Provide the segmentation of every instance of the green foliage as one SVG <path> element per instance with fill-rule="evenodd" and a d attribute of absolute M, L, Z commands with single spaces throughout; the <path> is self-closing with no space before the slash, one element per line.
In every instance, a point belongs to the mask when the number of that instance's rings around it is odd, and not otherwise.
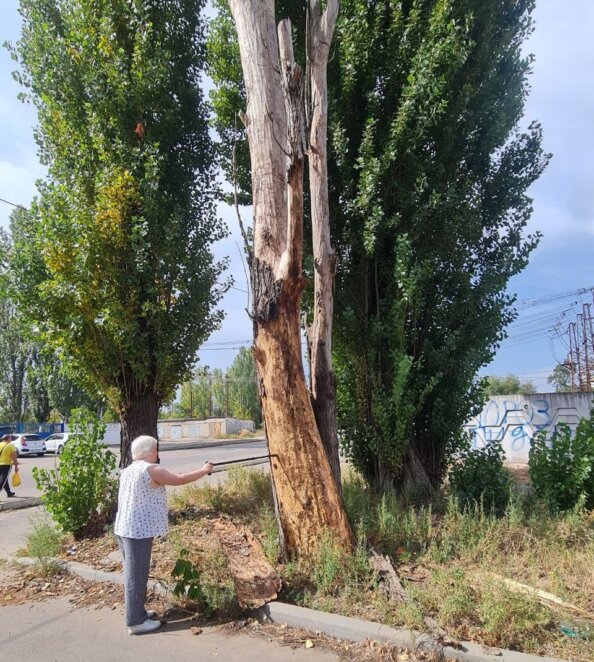
<path fill-rule="evenodd" d="M 433 513 L 430 507 L 416 508 L 405 503 L 401 498 L 390 492 L 379 495 L 357 475 L 350 475 L 343 480 L 343 494 L 346 511 L 353 529 L 357 531 L 359 536 L 381 551 L 390 555 L 407 559 L 414 558 L 425 551 L 430 543 L 433 531 L 432 521 Z"/>
<path fill-rule="evenodd" d="M 492 510 L 495 514 L 500 515 L 504 513 L 509 501 L 511 485 L 509 475 L 504 466 L 505 453 L 499 442 L 491 442 L 480 448 L 472 448 L 470 440 L 466 439 L 464 446 L 455 454 L 449 473 L 449 485 L 451 494 L 457 499 L 462 509 L 475 508 L 479 503 L 488 511 Z"/>
<path fill-rule="evenodd" d="M 582 502 L 589 509 L 594 509 L 594 411 L 589 419 L 583 418 L 579 422 L 574 435 L 566 424 L 559 424 L 553 433 L 551 439 L 547 440 L 545 431 L 537 434 L 533 440 L 529 453 L 529 471 L 534 492 L 540 497 L 545 499 L 552 507 L 562 510 L 572 509 Z"/>
<path fill-rule="evenodd" d="M 46 562 L 48 558 L 55 557 L 62 547 L 64 540 L 64 534 L 56 528 L 53 522 L 45 515 L 31 518 L 31 529 L 27 537 L 27 551 L 30 557 L 38 559 L 40 563 Z"/>
<path fill-rule="evenodd" d="M 180 557 L 177 559 L 171 574 L 176 581 L 173 590 L 174 595 L 178 597 L 184 597 L 191 601 L 199 604 L 205 610 L 205 614 L 208 618 L 212 614 L 212 610 L 208 609 L 200 582 L 200 572 L 188 558 L 188 550 L 182 549 L 180 552 Z"/>
<path fill-rule="evenodd" d="M 478 638 L 486 644 L 508 648 L 525 650 L 529 644 L 538 650 L 538 644 L 545 640 L 552 624 L 551 613 L 533 597 L 514 592 L 500 582 L 494 581 L 483 581 L 479 582 L 462 568 L 455 566 L 439 570 L 433 574 L 426 589 L 414 592 L 424 612 L 436 616 L 439 623 L 455 636 L 469 636 L 473 639 Z"/>
<path fill-rule="evenodd" d="M 225 374 L 219 368 L 210 372 L 207 367 L 194 369 L 191 379 L 182 384 L 179 402 L 174 405 L 174 414 L 179 417 L 203 418 L 225 416 L 253 420 L 258 427 L 261 423 L 261 412 L 255 363 L 251 351 L 242 347 Z"/>
<path fill-rule="evenodd" d="M 43 422 L 48 420 L 52 409 L 52 404 L 50 400 L 50 396 L 44 378 L 43 368 L 40 356 L 40 352 L 38 348 L 34 348 L 32 352 L 30 363 L 27 370 L 26 380 L 29 403 L 29 407 L 33 420 L 37 422 Z"/>
<path fill-rule="evenodd" d="M 488 396 L 495 395 L 526 394 L 531 394 L 536 393 L 536 389 L 533 383 L 529 381 L 522 384 L 516 375 L 510 374 L 504 377 L 496 376 L 488 376 L 486 379 L 486 392 Z"/>
<path fill-rule="evenodd" d="M 214 207 L 217 189 L 213 146 L 209 136 L 208 111 L 200 88 L 204 59 L 203 1 L 176 0 L 158 4 L 150 0 L 21 0 L 22 38 L 10 51 L 21 67 L 15 76 L 24 86 L 22 97 L 36 106 L 40 125 L 35 134 L 42 162 L 48 167 L 48 178 L 39 185 L 40 198 L 20 220 L 12 264 L 21 303 L 40 328 L 44 344 L 55 350 L 77 382 L 108 395 L 125 418 L 142 398 L 155 400 L 142 429 L 155 433 L 158 407 L 191 368 L 199 344 L 221 323 L 222 312 L 213 310 L 227 286 L 219 282 L 225 263 L 215 263 L 210 246 L 226 233 Z"/>
<path fill-rule="evenodd" d="M 322 595 L 336 595 L 346 590 L 359 593 L 371 584 L 373 574 L 368 563 L 365 541 L 361 540 L 352 554 L 345 553 L 344 549 L 340 546 L 330 532 L 326 531 L 322 536 L 315 555 L 308 561 L 311 565 L 311 578 L 317 592 Z"/>
<path fill-rule="evenodd" d="M 339 415 L 348 455 L 380 489 L 391 483 L 400 489 L 406 482 L 420 478 L 417 459 L 432 485 L 437 485 L 445 472 L 448 453 L 456 451 L 462 424 L 481 406 L 483 395 L 477 371 L 490 361 L 506 326 L 513 318 L 512 299 L 504 293 L 509 278 L 524 268 L 538 237 L 523 237 L 532 204 L 525 191 L 546 166 L 547 156 L 542 153 L 540 126 L 533 124 L 524 132 L 519 130 L 531 61 L 522 54 L 522 43 L 531 30 L 532 0 L 517 0 L 485 2 L 429 0 L 398 4 L 352 0 L 341 4 L 333 78 L 336 86 L 330 93 L 333 166 L 331 171 L 336 245 L 341 267 L 337 280 L 336 355 Z"/>
<path fill-rule="evenodd" d="M 106 427 L 82 409 L 72 417 L 71 426 L 81 432 L 79 436 L 73 437 L 65 446 L 60 458 L 59 465 L 54 469 L 33 468 L 33 477 L 37 487 L 42 493 L 42 501 L 53 519 L 63 531 L 72 533 L 76 537 L 80 537 L 85 531 L 85 527 L 98 518 L 107 522 L 115 502 L 117 482 L 112 475 L 115 469 L 115 457 L 102 443 Z"/>
<path fill-rule="evenodd" d="M 220 554 L 212 554 L 200 560 L 201 571 L 192 561 L 188 549 L 181 549 L 171 574 L 175 581 L 173 592 L 176 597 L 186 599 L 197 604 L 205 617 L 210 617 L 215 611 L 231 609 L 235 604 L 234 593 L 230 586 L 224 583 L 217 583 L 218 576 L 224 571 L 227 576 L 225 558 Z"/>
<path fill-rule="evenodd" d="M 262 419 L 257 375 L 255 363 L 251 350 L 247 348 L 241 348 L 233 361 L 226 374 L 227 381 L 228 379 L 230 415 L 234 417 L 253 420 L 257 428 L 261 425 Z"/>
<path fill-rule="evenodd" d="M 335 290 L 334 363 L 338 390 L 337 407 L 345 453 L 380 491 L 426 479 L 436 487 L 447 469 L 449 452 L 455 452 L 463 423 L 479 411 L 485 394 L 477 371 L 488 364 L 514 315 L 512 298 L 505 293 L 509 279 L 523 269 L 539 238 L 524 234 L 532 210 L 527 188 L 540 176 L 549 158 L 541 149 L 541 127 L 536 123 L 520 129 L 532 60 L 522 52 L 523 43 L 532 30 L 533 0 L 417 0 L 409 2 L 342 0 L 329 68 L 329 179 L 333 242 L 339 259 Z M 246 197 L 251 192 L 242 130 L 235 123 L 236 112 L 245 106 L 245 93 L 238 64 L 237 47 L 227 9 L 221 8 L 208 39 L 209 70 L 217 88 L 213 98 L 217 125 L 223 140 L 223 166 L 231 177 L 231 145 L 238 141 L 239 184 Z M 289 0 L 276 3 L 277 16 L 290 16 L 297 35 L 304 35 L 304 3 Z M 297 60 L 303 57 L 303 40 L 296 44 Z"/>
<path fill-rule="evenodd" d="M 11 241 L 6 233 L 0 228 L 0 318 L 2 322 L 0 326 L 0 420 L 11 421 L 17 421 L 26 419 L 28 404 L 28 394 L 26 385 L 27 369 L 30 363 L 32 348 L 26 337 L 26 327 L 11 295 L 10 280 L 7 272 L 11 253 Z"/>
<path fill-rule="evenodd" d="M 572 392 L 572 372 L 570 366 L 564 363 L 555 366 L 551 375 L 547 376 L 547 383 L 555 386 L 555 391 L 558 393 Z"/>

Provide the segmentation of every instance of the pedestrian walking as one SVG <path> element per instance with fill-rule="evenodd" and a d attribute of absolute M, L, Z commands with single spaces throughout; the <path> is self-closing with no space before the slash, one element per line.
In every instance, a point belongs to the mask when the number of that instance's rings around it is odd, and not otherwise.
<path fill-rule="evenodd" d="M 18 456 L 15 448 L 11 442 L 11 438 L 10 435 L 4 435 L 0 440 L 0 492 L 3 487 L 8 497 L 15 497 L 16 493 L 10 490 L 9 477 L 11 470 L 11 465 L 14 466 L 15 473 L 19 472 Z"/>
<path fill-rule="evenodd" d="M 144 634 L 158 629 L 162 623 L 154 618 L 155 612 L 146 610 L 145 605 L 152 546 L 154 537 L 162 536 L 167 532 L 168 516 L 165 485 L 178 486 L 193 482 L 211 473 L 214 466 L 207 461 L 200 470 L 179 474 L 170 472 L 157 464 L 157 440 L 152 437 L 143 435 L 133 440 L 131 448 L 133 463 L 121 472 L 118 499 L 118 508 L 114 529 L 123 560 L 125 597 L 125 619 L 129 634 Z"/>

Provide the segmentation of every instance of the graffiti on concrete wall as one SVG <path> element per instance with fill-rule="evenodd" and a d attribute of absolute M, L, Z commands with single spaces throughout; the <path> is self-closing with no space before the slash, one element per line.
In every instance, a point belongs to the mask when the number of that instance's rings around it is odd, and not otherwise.
<path fill-rule="evenodd" d="M 552 393 L 546 394 L 494 396 L 485 404 L 481 413 L 465 425 L 465 430 L 471 434 L 473 447 L 479 448 L 491 442 L 496 441 L 501 443 L 509 462 L 527 462 L 531 442 L 536 434 L 544 430 L 548 437 L 560 423 L 567 424 L 573 432 L 581 417 L 589 417 L 592 400 L 592 394 L 581 393 L 563 394 Z"/>

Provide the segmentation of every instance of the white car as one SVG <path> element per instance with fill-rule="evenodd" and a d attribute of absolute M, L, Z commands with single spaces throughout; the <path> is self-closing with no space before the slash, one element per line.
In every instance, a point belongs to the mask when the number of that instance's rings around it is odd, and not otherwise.
<path fill-rule="evenodd" d="M 46 451 L 46 445 L 43 438 L 36 434 L 10 434 L 10 443 L 15 447 L 18 457 L 30 455 L 36 455 L 40 457 L 43 457 Z"/>
<path fill-rule="evenodd" d="M 70 438 L 80 436 L 79 433 L 65 432 L 63 433 L 57 433 L 53 434 L 46 438 L 46 448 L 47 452 L 52 452 L 57 454 L 61 453 L 66 443 Z"/>

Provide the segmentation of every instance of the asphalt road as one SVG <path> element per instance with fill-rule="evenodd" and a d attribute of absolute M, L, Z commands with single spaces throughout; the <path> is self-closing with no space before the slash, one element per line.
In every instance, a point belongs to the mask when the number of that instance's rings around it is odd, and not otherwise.
<path fill-rule="evenodd" d="M 168 469 L 179 473 L 201 467 L 204 462 L 209 460 L 214 462 L 233 459 L 246 458 L 266 454 L 266 443 L 259 440 L 243 444 L 204 448 L 163 451 L 161 455 L 161 463 Z M 44 509 L 41 506 L 19 510 L 0 511 L 0 557 L 9 558 L 19 549 L 26 545 L 26 538 L 35 520 L 43 516 Z M 33 466 L 53 468 L 58 460 L 52 455 L 47 454 L 44 458 L 20 458 L 20 469 L 22 476 L 22 486 L 16 489 L 17 499 L 40 495 L 33 484 L 32 471 Z M 202 483 L 207 482 L 215 485 L 225 479 L 225 473 L 216 473 L 202 479 Z M 182 488 L 169 487 L 168 491 Z M 1 498 L 5 501 L 6 497 L 2 492 Z M 262 468 L 267 468 L 267 464 L 262 464 Z"/>
<path fill-rule="evenodd" d="M 200 468 L 207 461 L 218 462 L 228 460 L 240 459 L 263 455 L 267 453 L 266 443 L 261 440 L 256 440 L 234 445 L 223 445 L 215 447 L 175 450 L 163 450 L 160 455 L 162 465 L 169 470 L 180 473 Z M 54 468 L 59 461 L 59 456 L 47 453 L 44 457 L 20 457 L 19 463 L 22 485 L 15 490 L 19 496 L 40 496 L 33 479 L 32 474 L 33 467 Z M 218 479 L 215 473 L 206 480 L 216 484 Z M 117 455 L 119 462 L 119 451 L 115 449 L 109 449 Z"/>

